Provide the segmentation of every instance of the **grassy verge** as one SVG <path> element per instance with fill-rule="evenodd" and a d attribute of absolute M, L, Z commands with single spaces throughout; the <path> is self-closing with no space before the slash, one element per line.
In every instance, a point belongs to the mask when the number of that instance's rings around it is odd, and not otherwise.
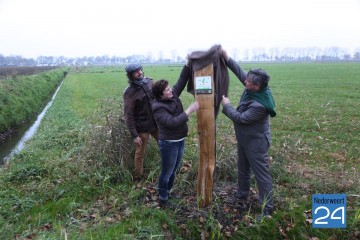
<path fill-rule="evenodd" d="M 18 125 L 24 121 L 28 120 L 41 110 L 43 108 L 45 101 L 64 77 L 65 73 L 65 69 L 57 69 L 29 76 L 15 76 L 11 78 L 4 79 L 0 81 L 0 133 Z"/>
<path fill-rule="evenodd" d="M 176 211 L 158 209 L 156 202 L 156 185 L 160 170 L 159 156 L 156 145 L 153 141 L 147 152 L 145 167 L 147 178 L 144 182 L 133 184 L 131 177 L 131 143 L 126 149 L 122 148 L 127 142 L 121 119 L 122 91 L 126 85 L 125 72 L 116 68 L 89 68 L 71 72 L 65 80 L 53 104 L 43 120 L 38 132 L 21 153 L 10 160 L 9 165 L 0 171 L 0 230 L 3 239 L 25 238 L 42 239 L 264 239 L 309 239 L 313 237 L 320 239 L 351 239 L 359 237 L 359 180 L 360 160 L 358 143 L 360 134 L 359 112 L 354 110 L 360 107 L 358 91 L 360 86 L 359 64 L 265 64 L 261 66 L 270 73 L 272 78 L 270 83 L 276 100 L 278 117 L 271 119 L 273 142 L 271 150 L 271 169 L 274 180 L 274 199 L 276 210 L 272 218 L 256 224 L 253 219 L 257 211 L 255 204 L 249 210 L 241 211 L 226 201 L 231 195 L 236 184 L 236 143 L 232 123 L 220 113 L 217 120 L 217 164 L 213 203 L 209 208 L 199 209 L 196 205 L 196 180 L 198 156 L 198 143 L 196 129 L 196 118 L 192 117 L 189 122 L 190 128 L 183 165 L 177 177 L 175 189 L 184 197 L 177 201 L 178 207 Z M 346 229 L 313 229 L 310 223 L 311 195 L 315 193 L 344 193 L 348 195 Z M 175 82 L 181 68 L 177 66 L 145 66 L 145 73 L 155 79 L 163 77 Z M 235 106 L 243 89 L 232 74 L 229 98 Z M 194 100 L 190 94 L 184 92 L 181 97 L 185 106 Z M 256 199 L 256 189 L 253 182 L 254 189 L 252 199 Z M 247 64 L 244 69 L 260 66 Z"/>

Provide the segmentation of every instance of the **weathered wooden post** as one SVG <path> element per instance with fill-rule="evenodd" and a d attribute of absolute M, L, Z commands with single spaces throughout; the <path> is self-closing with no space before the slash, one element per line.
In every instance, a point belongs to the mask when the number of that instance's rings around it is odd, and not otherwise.
<path fill-rule="evenodd" d="M 199 109 L 197 113 L 197 124 L 200 146 L 200 157 L 197 181 L 197 193 L 198 203 L 200 207 L 206 207 L 212 202 L 213 179 L 213 175 L 215 167 L 215 124 L 214 101 L 214 80 L 213 63 L 201 69 L 194 72 L 195 99 L 199 102 Z"/>

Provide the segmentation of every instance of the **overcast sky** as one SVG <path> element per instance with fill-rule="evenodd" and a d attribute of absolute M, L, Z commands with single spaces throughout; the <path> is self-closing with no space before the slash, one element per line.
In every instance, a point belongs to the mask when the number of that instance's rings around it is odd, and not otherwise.
<path fill-rule="evenodd" d="M 53 56 L 78 57 L 87 56 L 127 56 L 135 54 L 147 55 L 150 51 L 155 57 L 161 50 L 166 55 L 175 52 L 180 55 L 196 50 L 205 50 L 216 44 L 220 44 L 229 51 L 236 48 L 240 51 L 246 48 L 297 47 L 318 47 L 323 48 L 335 46 L 348 49 L 350 53 L 360 46 L 360 0 L 248 0 L 244 1 L 234 0 L 213 1 L 207 0 L 97 0 L 0 0 L 0 55 L 20 55 L 24 57 Z"/>

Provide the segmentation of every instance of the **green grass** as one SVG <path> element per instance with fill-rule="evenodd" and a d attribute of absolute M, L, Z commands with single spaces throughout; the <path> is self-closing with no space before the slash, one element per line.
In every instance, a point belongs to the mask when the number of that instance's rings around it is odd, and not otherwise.
<path fill-rule="evenodd" d="M 25 238 L 50 239 L 199 239 L 204 236 L 210 239 L 226 239 L 226 229 L 221 229 L 216 213 L 221 207 L 215 198 L 212 208 L 202 211 L 204 222 L 199 226 L 199 218 L 189 218 L 183 227 L 176 221 L 186 217 L 180 211 L 174 212 L 147 206 L 142 202 L 147 192 L 144 188 L 133 183 L 130 169 L 108 159 L 114 156 L 115 145 L 111 137 L 121 115 L 122 94 L 127 82 L 123 67 L 112 67 L 92 68 L 88 67 L 71 71 L 67 76 L 52 106 L 47 112 L 37 133 L 26 145 L 23 151 L 10 160 L 9 165 L 0 171 L 0 230 L 2 239 Z M 274 201 L 276 208 L 273 218 L 258 224 L 251 224 L 252 211 L 235 223 L 237 230 L 231 229 L 231 239 L 279 239 L 307 239 L 314 237 L 321 239 L 353 239 L 359 230 L 360 115 L 360 63 L 337 63 L 287 64 L 249 63 L 244 65 L 245 70 L 256 67 L 264 68 L 271 76 L 270 84 L 276 103 L 277 116 L 271 119 L 272 140 L 271 155 L 271 170 L 274 182 Z M 305 212 L 311 208 L 311 193 L 344 193 L 348 194 L 347 229 L 314 229 L 306 221 Z M 215 184 L 236 184 L 236 142 L 232 123 L 220 112 L 217 119 L 217 171 Z M 199 154 L 196 125 L 196 116 L 191 116 L 189 123 L 190 130 L 183 161 L 192 165 L 189 170 L 178 174 L 175 187 L 183 191 L 196 191 L 196 178 Z M 147 152 L 145 170 L 148 174 L 147 183 L 155 185 L 160 172 L 159 157 L 156 144 L 152 143 Z M 145 74 L 155 79 L 164 78 L 175 84 L 182 66 L 149 66 L 144 66 Z M 228 95 L 233 105 L 237 105 L 243 88 L 231 73 L 230 91 Z M 193 96 L 185 92 L 181 96 L 185 108 L 194 100 Z"/>
<path fill-rule="evenodd" d="M 65 69 L 58 68 L 54 70 L 43 72 L 35 75 L 27 76 L 16 76 L 12 78 L 4 79 L 0 81 L 0 133 L 2 133 L 9 129 L 14 127 L 30 119 L 43 108 L 46 101 L 59 83 L 64 77 L 65 73 Z"/>

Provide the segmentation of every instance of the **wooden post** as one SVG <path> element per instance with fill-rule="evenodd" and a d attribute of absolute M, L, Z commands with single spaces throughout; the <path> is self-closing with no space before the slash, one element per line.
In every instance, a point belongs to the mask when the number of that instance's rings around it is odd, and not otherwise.
<path fill-rule="evenodd" d="M 200 157 L 197 181 L 197 196 L 199 207 L 206 207 L 212 202 L 213 179 L 213 175 L 215 167 L 215 124 L 214 101 L 214 83 L 213 64 L 211 64 L 199 70 L 194 72 L 195 99 L 199 104 L 199 109 L 197 113 L 197 123 L 200 145 Z"/>

